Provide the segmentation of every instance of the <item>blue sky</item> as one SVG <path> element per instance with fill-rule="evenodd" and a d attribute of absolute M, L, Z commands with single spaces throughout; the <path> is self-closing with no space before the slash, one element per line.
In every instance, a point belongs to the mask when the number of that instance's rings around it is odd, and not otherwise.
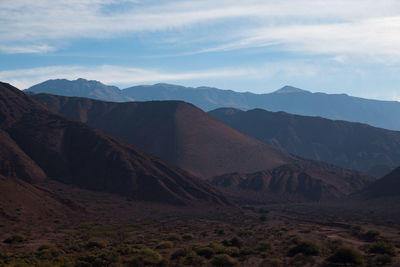
<path fill-rule="evenodd" d="M 259 93 L 271 92 L 285 85 L 291 85 L 315 92 L 340 93 L 369 98 L 392 100 L 400 100 L 400 0 L 267 0 L 175 1 L 129 0 L 125 1 L 105 0 L 1 0 L 0 5 L 0 80 L 9 82 L 22 89 L 48 79 L 60 78 L 75 79 L 79 77 L 98 80 L 122 88 L 139 84 L 151 84 L 160 82 L 173 83 L 188 86 L 207 86 Z"/>

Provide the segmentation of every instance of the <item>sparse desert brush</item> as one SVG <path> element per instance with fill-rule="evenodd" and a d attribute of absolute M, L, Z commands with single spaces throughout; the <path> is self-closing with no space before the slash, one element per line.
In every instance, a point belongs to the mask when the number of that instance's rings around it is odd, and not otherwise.
<path fill-rule="evenodd" d="M 215 253 L 214 249 L 210 247 L 206 246 L 200 246 L 202 247 L 198 247 L 194 248 L 195 252 L 199 255 L 208 259 L 210 259 Z"/>
<path fill-rule="evenodd" d="M 237 231 L 237 235 L 240 237 L 244 237 L 253 235 L 253 231 L 245 229 L 241 229 Z"/>
<path fill-rule="evenodd" d="M 36 253 L 35 253 L 38 258 L 43 259 L 53 259 L 59 256 L 63 253 L 53 245 L 51 244 L 44 244 L 37 249 Z"/>
<path fill-rule="evenodd" d="M 204 258 L 200 256 L 196 253 L 193 251 L 191 251 L 183 258 L 182 263 L 186 266 L 204 266 L 205 260 Z"/>
<path fill-rule="evenodd" d="M 376 241 L 379 236 L 380 236 L 380 232 L 375 230 L 370 230 L 368 231 L 361 236 L 367 241 L 370 242 Z"/>
<path fill-rule="evenodd" d="M 194 235 L 190 233 L 186 233 L 182 235 L 183 240 L 190 240 L 194 238 Z"/>
<path fill-rule="evenodd" d="M 337 249 L 339 247 L 343 246 L 343 240 L 339 239 L 330 239 L 328 242 L 328 248 L 333 251 Z"/>
<path fill-rule="evenodd" d="M 364 264 L 364 259 L 361 253 L 358 251 L 352 248 L 344 246 L 340 246 L 342 247 L 337 248 L 333 254 L 325 260 L 327 261 L 327 262 L 336 264 L 340 264 L 345 266 L 350 265 L 354 265 L 359 266 Z"/>
<path fill-rule="evenodd" d="M 241 251 L 239 248 L 235 247 L 230 247 L 226 249 L 225 252 L 227 254 L 235 258 L 242 256 Z"/>
<path fill-rule="evenodd" d="M 389 255 L 385 254 L 381 255 L 377 255 L 374 259 L 374 262 L 375 266 L 391 266 L 393 263 L 393 257 Z"/>
<path fill-rule="evenodd" d="M 283 266 L 283 264 L 282 260 L 281 260 L 277 258 L 265 258 L 260 264 L 259 266 L 262 267 L 279 267 Z"/>
<path fill-rule="evenodd" d="M 129 260 L 128 266 L 140 266 L 155 265 L 160 263 L 163 259 L 161 255 L 157 252 L 149 248 L 145 247 L 138 249 L 133 249 L 132 252 L 132 256 Z"/>
<path fill-rule="evenodd" d="M 270 251 L 272 248 L 272 246 L 270 242 L 266 240 L 262 240 L 264 241 L 260 241 L 257 245 L 256 248 L 258 251 L 265 252 Z"/>
<path fill-rule="evenodd" d="M 216 255 L 212 258 L 211 263 L 212 265 L 220 267 L 230 266 L 234 266 L 238 264 L 238 261 L 235 259 L 226 254 L 218 254 L 220 255 Z"/>
<path fill-rule="evenodd" d="M 100 248 L 105 248 L 107 245 L 107 241 L 99 239 L 95 239 L 88 241 L 86 245 L 86 248 L 91 249 L 98 248 L 102 249 Z"/>
<path fill-rule="evenodd" d="M 379 242 L 378 243 L 374 243 L 369 247 L 368 252 L 368 253 L 377 254 L 385 254 L 391 256 L 396 256 L 396 249 L 394 245 L 389 243 Z"/>
<path fill-rule="evenodd" d="M 289 266 L 297 267 L 304 266 L 314 266 L 315 264 L 315 260 L 311 257 L 309 257 L 301 253 L 296 255 L 290 259 Z"/>
<path fill-rule="evenodd" d="M 163 241 L 159 243 L 156 247 L 158 249 L 166 249 L 174 247 L 174 243 L 171 241 Z"/>
<path fill-rule="evenodd" d="M 214 230 L 214 233 L 220 236 L 225 235 L 225 231 L 222 229 L 217 228 L 217 229 Z"/>
<path fill-rule="evenodd" d="M 298 242 L 298 244 L 291 247 L 288 252 L 288 256 L 291 257 L 301 253 L 302 254 L 308 256 L 318 256 L 320 253 L 320 249 L 317 244 L 313 243 L 315 242 L 304 240 L 306 241 L 302 241 Z"/>
<path fill-rule="evenodd" d="M 222 241 L 222 244 L 225 246 L 232 246 L 240 248 L 242 246 L 243 246 L 244 241 L 240 238 L 238 237 L 234 237 L 229 240 L 226 240 L 226 239 Z"/>
<path fill-rule="evenodd" d="M 261 222 L 265 222 L 267 219 L 267 217 L 265 215 L 261 215 L 260 217 L 259 215 L 259 219 Z"/>
<path fill-rule="evenodd" d="M 3 242 L 9 244 L 20 243 L 25 242 L 29 239 L 25 236 L 20 234 L 14 234 L 4 240 Z"/>
<path fill-rule="evenodd" d="M 193 246 L 193 250 L 199 255 L 208 259 L 217 254 L 222 254 L 226 252 L 226 248 L 222 245 L 218 243 L 213 242 L 206 245 L 199 245 Z"/>
<path fill-rule="evenodd" d="M 171 254 L 171 260 L 176 260 L 180 258 L 182 258 L 188 255 L 192 250 L 193 249 L 189 248 L 185 247 L 187 248 L 182 248 L 177 250 Z"/>
<path fill-rule="evenodd" d="M 182 240 L 182 236 L 176 233 L 171 233 L 167 236 L 167 240 L 172 241 L 180 241 Z"/>

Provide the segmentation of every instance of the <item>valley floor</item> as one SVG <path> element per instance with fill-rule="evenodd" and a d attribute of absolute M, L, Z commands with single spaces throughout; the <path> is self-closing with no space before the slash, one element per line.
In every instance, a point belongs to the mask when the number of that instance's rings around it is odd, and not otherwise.
<path fill-rule="evenodd" d="M 51 190 L 76 201 L 83 208 L 75 218 L 55 218 L 51 222 L 41 221 L 25 221 L 14 216 L 10 221 L 0 214 L 0 266 L 235 266 L 339 266 L 343 264 L 373 266 L 400 266 L 399 250 L 400 244 L 400 223 L 399 208 L 375 201 L 374 203 L 338 202 L 318 204 L 295 204 L 235 207 L 230 208 L 214 207 L 179 208 L 132 201 L 109 194 L 92 192 L 55 183 L 44 185 Z M 400 203 L 397 199 L 386 203 Z"/>

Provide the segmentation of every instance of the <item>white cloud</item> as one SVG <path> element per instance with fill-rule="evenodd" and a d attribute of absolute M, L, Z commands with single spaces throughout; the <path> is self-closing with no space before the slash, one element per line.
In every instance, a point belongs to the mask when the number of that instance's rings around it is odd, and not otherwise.
<path fill-rule="evenodd" d="M 317 52 L 342 50 L 349 51 L 354 39 L 359 44 L 366 40 L 367 33 L 372 34 L 379 33 L 378 38 L 371 36 L 367 46 L 374 51 L 384 48 L 387 54 L 399 52 L 393 47 L 398 46 L 397 39 L 392 36 L 393 32 L 398 29 L 398 21 L 392 18 L 400 13 L 400 1 L 394 0 L 285 0 L 269 0 L 173 1 L 59 0 L 1 0 L 0 5 L 0 43 L 2 47 L 10 46 L 20 48 L 7 51 L 15 53 L 28 51 L 33 52 L 46 52 L 39 49 L 29 49 L 35 46 L 43 46 L 54 47 L 59 40 L 79 38 L 107 38 L 144 32 L 167 31 L 171 33 L 178 29 L 180 37 L 185 40 L 185 30 L 189 30 L 192 26 L 202 24 L 216 24 L 221 21 L 239 27 L 240 32 L 247 32 L 257 25 L 258 29 L 265 29 L 261 33 L 238 40 L 231 48 L 239 46 L 264 45 L 271 43 L 283 43 L 286 48 L 296 50 L 296 46 L 300 46 L 299 50 L 310 50 L 318 48 Z M 221 35 L 228 40 L 238 37 L 235 31 L 227 32 L 221 29 Z M 115 11 L 111 7 L 124 5 Z M 317 41 L 317 45 L 310 46 L 311 41 Z M 366 33 L 360 33 L 359 29 L 367 29 Z M 345 37 L 337 39 L 342 32 Z M 340 48 L 338 43 L 343 40 L 344 42 Z M 334 36 L 324 33 L 325 29 Z M 371 25 L 373 30 L 367 28 Z M 330 42 L 334 42 L 335 48 Z M 230 47 L 226 44 L 225 49 Z"/>
<path fill-rule="evenodd" d="M 275 27 L 259 28 L 245 31 L 236 41 L 212 48 L 199 51 L 199 52 L 222 51 L 253 47 L 260 47 L 278 45 L 283 49 L 298 52 L 304 52 L 312 54 L 339 54 L 335 59 L 344 60 L 343 54 L 367 56 L 379 61 L 379 56 L 386 56 L 382 61 L 394 56 L 398 59 L 400 58 L 400 16 L 371 19 L 353 22 L 312 25 L 287 25 Z"/>
<path fill-rule="evenodd" d="M 223 79 L 228 77 L 232 79 L 263 79 L 274 76 L 278 73 L 290 76 L 313 76 L 318 72 L 314 67 L 303 64 L 297 65 L 290 63 L 281 62 L 279 63 L 272 63 L 261 65 L 256 68 L 233 68 L 211 69 L 197 71 L 179 72 L 167 72 L 160 70 L 129 67 L 104 65 L 91 67 L 85 66 L 53 66 L 24 69 L 0 71 L 0 80 L 11 84 L 21 89 L 27 88 L 33 85 L 44 81 L 50 79 L 64 78 L 74 80 L 72 79 L 83 78 L 91 80 L 98 80 L 104 83 L 109 84 L 123 86 L 128 86 L 136 84 L 166 82 L 177 82 L 189 80 L 206 79 Z"/>
<path fill-rule="evenodd" d="M 55 47 L 54 47 L 47 45 L 34 45 L 28 46 L 30 45 L 21 46 L 3 45 L 5 46 L 0 45 L 0 52 L 2 52 L 8 54 L 12 54 L 35 53 L 45 53 L 50 52 L 55 50 Z"/>

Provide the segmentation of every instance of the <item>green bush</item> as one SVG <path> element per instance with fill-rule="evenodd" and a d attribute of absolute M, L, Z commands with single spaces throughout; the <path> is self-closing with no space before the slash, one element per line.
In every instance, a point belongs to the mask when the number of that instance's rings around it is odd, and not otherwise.
<path fill-rule="evenodd" d="M 129 266 L 155 265 L 159 264 L 163 259 L 161 255 L 155 251 L 149 248 L 145 247 L 137 249 L 134 249 L 132 252 L 133 257 L 131 258 L 129 262 Z"/>
<path fill-rule="evenodd" d="M 191 251 L 184 257 L 183 262 L 183 264 L 186 266 L 203 266 L 205 262 L 204 258 L 203 258 L 197 254 L 193 251 Z"/>
<path fill-rule="evenodd" d="M 16 234 L 13 235 L 7 238 L 2 242 L 10 244 L 26 242 L 28 239 L 28 238 L 22 235 Z"/>
<path fill-rule="evenodd" d="M 158 249 L 165 249 L 172 248 L 174 245 L 175 244 L 171 241 L 162 241 L 164 242 L 160 242 L 156 247 Z"/>
<path fill-rule="evenodd" d="M 395 256 L 396 254 L 396 249 L 393 244 L 392 244 L 380 242 L 378 243 L 376 243 L 372 244 L 368 250 L 369 253 L 376 254 L 386 254 L 390 256 Z"/>
<path fill-rule="evenodd" d="M 59 250 L 57 248 L 50 244 L 45 244 L 38 248 L 37 253 L 36 251 L 36 256 L 41 259 L 52 259 L 59 256 L 61 254 Z"/>
<path fill-rule="evenodd" d="M 327 258 L 327 261 L 331 263 L 347 265 L 363 265 L 364 261 L 362 254 L 358 251 L 346 246 L 342 246 L 335 250 L 335 251 L 331 256 Z"/>
<path fill-rule="evenodd" d="M 288 252 L 288 256 L 291 257 L 295 256 L 297 254 L 301 253 L 307 256 L 317 256 L 320 254 L 320 250 L 319 248 L 314 242 L 310 241 L 300 241 L 298 244 L 290 248 Z"/>
<path fill-rule="evenodd" d="M 218 254 L 220 255 L 216 255 L 212 258 L 211 263 L 212 265 L 220 267 L 230 266 L 234 266 L 234 265 L 238 264 L 238 261 L 229 256 L 230 255 L 224 254 Z"/>

